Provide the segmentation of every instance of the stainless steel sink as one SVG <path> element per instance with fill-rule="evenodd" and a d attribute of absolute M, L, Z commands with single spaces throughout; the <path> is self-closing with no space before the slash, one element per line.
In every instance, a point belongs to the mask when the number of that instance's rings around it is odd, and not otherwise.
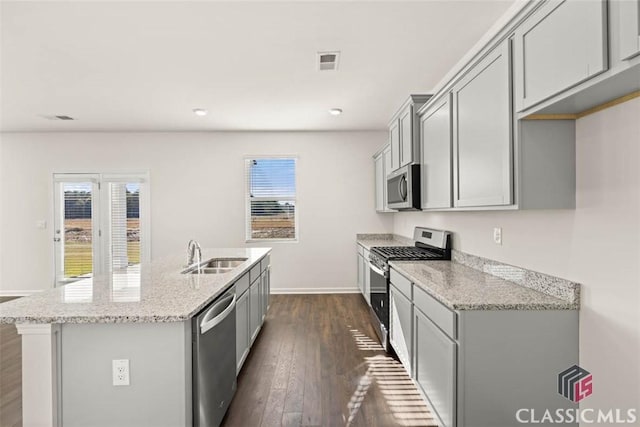
<path fill-rule="evenodd" d="M 246 261 L 248 258 L 214 258 L 202 262 L 198 265 L 194 265 L 190 266 L 181 272 L 183 274 L 222 274 L 227 273 Z"/>
<path fill-rule="evenodd" d="M 214 259 L 216 258 L 206 261 L 201 264 L 201 267 L 207 269 L 207 268 L 222 269 L 232 269 L 236 267 L 245 262 L 248 258 L 224 259 Z"/>

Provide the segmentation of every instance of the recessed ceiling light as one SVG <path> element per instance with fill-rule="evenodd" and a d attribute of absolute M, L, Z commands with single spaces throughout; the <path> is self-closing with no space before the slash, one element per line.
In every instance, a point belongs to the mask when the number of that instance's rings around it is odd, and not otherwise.
<path fill-rule="evenodd" d="M 334 115 L 332 116 L 337 116 L 341 114 L 342 114 L 343 110 L 339 108 L 333 108 L 329 110 L 329 114 Z"/>
<path fill-rule="evenodd" d="M 208 112 L 206 109 L 196 108 L 192 110 L 194 114 L 198 115 L 199 116 L 205 116 L 209 113 Z"/>

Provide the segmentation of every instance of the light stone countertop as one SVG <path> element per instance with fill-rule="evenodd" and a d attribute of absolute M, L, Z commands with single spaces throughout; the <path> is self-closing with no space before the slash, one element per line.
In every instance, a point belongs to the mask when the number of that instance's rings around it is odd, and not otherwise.
<path fill-rule="evenodd" d="M 579 301 L 570 302 L 549 295 L 511 282 L 452 261 L 391 261 L 390 266 L 446 306 L 454 310 L 579 310 Z"/>
<path fill-rule="evenodd" d="M 147 264 L 129 267 L 126 271 L 77 281 L 66 285 L 0 304 L 0 323 L 148 323 L 184 321 L 190 319 L 226 290 L 255 264 L 270 252 L 270 248 L 227 248 L 221 249 L 202 249 L 202 259 L 221 258 L 248 258 L 241 264 L 226 274 L 181 274 L 186 262 L 186 255 L 166 257 Z"/>
<path fill-rule="evenodd" d="M 356 242 L 367 250 L 371 250 L 372 247 L 395 246 L 413 246 L 414 244 L 413 240 L 398 235 L 390 234 L 356 234 Z"/>
<path fill-rule="evenodd" d="M 390 265 L 426 292 L 451 309 L 459 310 L 578 310 L 580 305 L 580 286 L 572 282 L 517 267 L 511 266 L 454 250 L 452 253 L 453 261 L 392 261 Z M 414 242 L 410 238 L 393 234 L 357 234 L 356 243 L 368 250 L 376 246 L 413 246 Z"/>

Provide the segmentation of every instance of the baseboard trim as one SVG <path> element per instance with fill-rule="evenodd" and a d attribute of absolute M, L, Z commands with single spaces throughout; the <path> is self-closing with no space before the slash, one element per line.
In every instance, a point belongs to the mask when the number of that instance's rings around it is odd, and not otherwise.
<path fill-rule="evenodd" d="M 339 288 L 271 288 L 271 294 L 347 294 L 360 293 L 359 287 L 352 287 L 346 288 L 343 287 Z"/>
<path fill-rule="evenodd" d="M 29 296 L 43 291 L 41 290 L 0 290 L 0 297 L 20 297 Z"/>

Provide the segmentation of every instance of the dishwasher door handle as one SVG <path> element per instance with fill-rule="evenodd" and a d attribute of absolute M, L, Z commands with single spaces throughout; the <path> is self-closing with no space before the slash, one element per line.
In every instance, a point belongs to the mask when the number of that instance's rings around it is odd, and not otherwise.
<path fill-rule="evenodd" d="M 224 298 L 223 300 L 217 303 L 212 307 L 208 311 L 200 324 L 200 333 L 204 334 L 208 331 L 213 328 L 220 323 L 234 310 L 236 301 L 236 294 L 234 293 L 232 298 L 227 307 L 222 310 L 216 317 L 210 318 L 219 308 L 221 305 L 225 305 L 229 299 L 229 297 Z"/>

